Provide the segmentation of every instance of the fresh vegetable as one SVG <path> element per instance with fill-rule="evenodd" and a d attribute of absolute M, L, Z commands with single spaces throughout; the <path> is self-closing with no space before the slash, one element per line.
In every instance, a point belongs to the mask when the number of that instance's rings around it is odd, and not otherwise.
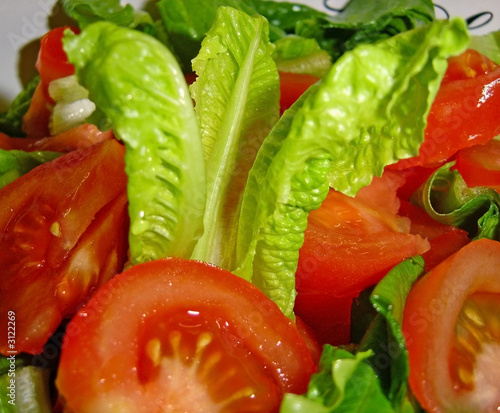
<path fill-rule="evenodd" d="M 133 264 L 170 255 L 189 257 L 202 231 L 205 193 L 205 175 L 202 149 L 198 128 L 186 83 L 177 63 L 168 50 L 152 37 L 141 32 L 123 28 L 107 22 L 98 22 L 87 27 L 79 36 L 73 35 L 68 37 L 64 47 L 76 69 L 80 81 L 90 92 L 90 99 L 97 104 L 98 112 L 93 120 L 102 127 L 102 122 L 108 122 L 118 139 L 124 141 L 127 149 L 125 154 L 130 223 L 130 259 Z M 137 60 L 133 66 L 128 63 L 133 60 Z"/>
<path fill-rule="evenodd" d="M 458 57 L 450 58 L 448 68 L 438 93 L 432 105 L 427 121 L 425 139 L 420 148 L 419 156 L 399 161 L 395 167 L 402 169 L 418 166 L 437 167 L 449 160 L 460 149 L 485 143 L 500 134 L 500 126 L 497 121 L 500 114 L 500 83 L 498 79 L 500 75 L 500 66 L 474 51 L 469 49 Z"/>
<path fill-rule="evenodd" d="M 456 163 L 454 168 L 458 170 L 468 187 L 486 186 L 494 189 L 500 193 L 500 141 L 496 140 L 491 140 L 485 144 L 474 146 L 460 150 L 456 156 Z"/>
<path fill-rule="evenodd" d="M 499 239 L 499 193 L 487 185 L 468 187 L 457 162 L 465 146 L 491 145 L 498 130 L 496 103 L 499 74 L 495 36 L 486 38 L 488 58 L 471 48 L 469 33 L 463 20 L 436 21 L 429 1 L 384 1 L 373 8 L 352 0 L 335 17 L 299 4 L 256 0 L 163 0 L 149 4 L 146 13 L 112 0 L 62 0 L 64 11 L 78 22 L 80 33 L 56 30 L 60 66 L 48 72 L 58 78 L 28 91 L 3 118 L 15 131 L 29 98 L 33 96 L 22 125 L 28 138 L 0 136 L 6 181 L 5 214 L 13 214 L 6 226 L 4 260 L 12 276 L 0 281 L 0 291 L 13 290 L 16 310 L 29 323 L 17 350 L 41 354 L 19 356 L 19 369 L 31 369 L 55 347 L 50 366 L 25 377 L 51 384 L 57 368 L 56 411 L 104 411 L 104 407 L 150 411 L 173 400 L 187 407 L 213 406 L 223 400 L 228 410 L 265 406 L 272 411 L 376 411 L 420 413 L 421 394 L 408 386 L 411 353 L 401 329 L 406 298 L 415 280 L 457 256 L 483 238 Z M 479 106 L 465 127 L 448 120 L 448 111 L 472 101 Z M 53 210 L 63 217 L 55 222 L 35 189 L 54 198 Z M 53 160 L 37 157 L 41 149 L 68 152 Z M 42 224 L 37 228 L 28 214 L 41 204 Z M 47 391 L 37 387 L 39 409 L 46 408 Z M 459 125 L 456 142 L 436 146 L 436 136 L 455 137 Z M 480 292 L 471 300 L 488 304 L 497 299 Z M 12 236 L 11 221 L 30 241 Z M 113 156 L 97 156 L 98 148 L 113 148 Z M 75 229 L 70 246 L 57 244 Z M 56 75 L 67 67 L 76 68 L 74 76 Z M 66 181 L 56 187 L 48 171 Z M 81 195 L 89 186 L 100 195 Z M 494 304 L 491 326 L 499 318 Z M 35 158 L 44 165 L 22 164 Z M 28 272 L 21 266 L 36 259 Z M 38 239 L 45 240 L 42 248 L 34 246 Z M 63 338 L 61 364 L 57 356 Z"/>
<path fill-rule="evenodd" d="M 354 198 L 331 190 L 321 207 L 310 213 L 304 243 L 300 251 L 296 280 L 297 295 L 294 312 L 311 326 L 321 341 L 337 345 L 350 343 L 350 333 L 351 305 L 354 299 L 364 290 L 373 286 L 382 279 L 391 268 L 405 259 L 426 252 L 429 248 L 429 243 L 418 235 L 410 234 L 410 220 L 397 215 L 399 204 L 395 194 L 399 179 L 397 175 L 386 174 L 383 178 L 376 179 L 368 186 L 359 191 Z"/>
<path fill-rule="evenodd" d="M 16 322 L 15 351 L 35 354 L 41 352 L 45 343 L 65 317 L 71 317 L 93 292 L 121 269 L 126 259 L 126 248 L 127 218 L 125 214 L 126 197 L 125 193 L 124 148 L 115 140 L 71 152 L 39 166 L 0 189 L 0 227 L 2 234 L 0 241 L 0 265 L 2 269 L 0 310 L 4 315 L 9 311 L 15 312 Z M 5 355 L 8 348 L 6 333 L 0 339 L 0 352 Z M 0 325 L 7 332 L 7 317 L 3 317 Z"/>
<path fill-rule="evenodd" d="M 307 346 L 292 322 L 282 314 L 278 307 L 250 283 L 218 267 L 192 260 L 170 258 L 137 265 L 115 277 L 102 288 L 68 325 L 56 383 L 67 410 L 82 412 L 134 411 L 149 412 L 168 406 L 173 411 L 277 411 L 284 392 L 299 393 L 304 392 L 315 367 Z"/>
<path fill-rule="evenodd" d="M 410 362 L 410 386 L 418 400 L 426 410 L 436 412 L 455 412 L 459 411 L 492 412 L 498 409 L 500 402 L 498 351 L 500 340 L 498 325 L 500 310 L 500 279 L 497 274 L 500 263 L 500 242 L 482 239 L 472 242 L 444 261 L 415 283 L 409 294 L 404 311 L 403 329 Z"/>

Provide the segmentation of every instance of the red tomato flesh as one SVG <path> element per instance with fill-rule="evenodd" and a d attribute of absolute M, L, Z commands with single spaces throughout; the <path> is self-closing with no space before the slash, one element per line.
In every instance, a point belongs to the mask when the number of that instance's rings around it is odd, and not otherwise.
<path fill-rule="evenodd" d="M 182 411 L 277 411 L 284 392 L 305 393 L 310 375 L 315 371 L 315 365 L 306 344 L 292 321 L 285 317 L 276 305 L 253 285 L 225 270 L 205 263 L 175 258 L 168 258 L 134 266 L 109 281 L 77 314 L 69 324 L 64 341 L 56 383 L 66 407 L 71 412 L 97 412 L 119 411 L 123 412 Z"/>
<path fill-rule="evenodd" d="M 279 72 L 280 80 L 280 115 L 291 106 L 310 86 L 319 81 L 319 78 L 315 76 L 307 74 L 301 74 L 285 72 Z"/>
<path fill-rule="evenodd" d="M 471 147 L 461 150 L 457 153 L 455 167 L 459 172 L 469 187 L 486 186 L 494 189 L 500 193 L 500 141 L 496 140 L 492 140 L 485 144 Z"/>
<path fill-rule="evenodd" d="M 378 177 L 370 186 L 363 188 L 354 199 L 332 189 L 320 208 L 310 213 L 303 246 L 300 251 L 296 282 L 297 295 L 295 307 L 295 313 L 312 328 L 321 343 L 344 344 L 350 342 L 350 317 L 352 300 L 363 290 L 376 284 L 392 267 L 406 258 L 423 253 L 429 248 L 429 243 L 418 235 L 410 234 L 410 220 L 396 216 L 399 205 L 395 193 L 399 184 L 395 176 L 386 175 L 383 179 Z"/>
<path fill-rule="evenodd" d="M 404 312 L 403 329 L 409 354 L 411 389 L 425 410 L 435 412 L 492 412 L 497 411 L 500 404 L 500 278 L 497 273 L 500 266 L 500 242 L 487 239 L 480 239 L 470 243 L 442 262 L 414 284 L 408 296 Z"/>
<path fill-rule="evenodd" d="M 0 303 L 0 311 L 6 314 L 9 309 L 16 312 L 16 351 L 34 354 L 40 353 L 47 340 L 60 324 L 63 318 L 72 316 L 80 305 L 105 281 L 121 270 L 126 259 L 128 223 L 126 208 L 126 177 L 124 169 L 124 147 L 114 139 L 99 144 L 63 155 L 53 161 L 43 164 L 17 179 L 0 190 L 0 267 L 2 271 L 0 279 L 0 289 L 3 293 Z M 0 352 L 4 354 L 8 351 L 7 334 L 0 337 Z M 6 321 L 4 317 L 0 325 L 7 331 Z"/>
<path fill-rule="evenodd" d="M 469 49 L 461 56 L 449 60 L 448 76 L 444 78 L 428 115 L 424 141 L 421 146 L 417 157 L 401 160 L 390 168 L 403 169 L 417 166 L 436 167 L 449 159 L 460 149 L 486 143 L 500 133 L 500 124 L 498 120 L 500 116 L 500 66 L 491 61 L 486 64 L 480 64 L 485 58 L 477 52 Z"/>

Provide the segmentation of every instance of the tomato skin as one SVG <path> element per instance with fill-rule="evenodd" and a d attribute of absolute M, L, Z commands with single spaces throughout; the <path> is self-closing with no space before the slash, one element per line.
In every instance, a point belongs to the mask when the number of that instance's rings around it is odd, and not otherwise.
<path fill-rule="evenodd" d="M 124 147 L 114 139 L 64 155 L 52 161 L 41 165 L 7 185 L 0 190 L 0 227 L 0 265 L 2 272 L 0 279 L 0 311 L 6 314 L 9 309 L 16 312 L 16 351 L 34 354 L 40 353 L 45 343 L 64 318 L 71 316 L 89 295 L 105 281 L 121 270 L 126 259 L 128 220 L 126 209 L 126 177 L 124 169 Z M 5 355 L 8 347 L 5 334 L 0 340 L 0 352 Z M 1 325 L 7 331 L 4 318 Z"/>
<path fill-rule="evenodd" d="M 291 106 L 310 86 L 319 81 L 320 78 L 313 75 L 292 73 L 288 72 L 279 72 L 280 82 L 280 115 Z"/>
<path fill-rule="evenodd" d="M 425 262 L 425 270 L 428 271 L 446 258 L 451 255 L 470 242 L 467 231 L 440 223 L 434 220 L 422 209 L 414 205 L 407 201 L 401 201 L 401 205 L 399 211 L 400 215 L 410 218 L 411 224 L 410 233 L 417 234 L 430 241 L 430 249 L 422 254 Z"/>
<path fill-rule="evenodd" d="M 73 412 L 100 411 L 156 411 L 170 405 L 174 411 L 181 411 L 187 404 L 192 411 L 203 411 L 200 404 L 211 403 L 212 411 L 224 411 L 219 403 L 233 395 L 223 395 L 217 400 L 221 390 L 241 380 L 247 381 L 256 396 L 251 400 L 246 397 L 228 406 L 228 411 L 247 411 L 252 406 L 259 411 L 277 411 L 283 392 L 305 393 L 310 375 L 316 370 L 309 351 L 293 322 L 284 316 L 276 305 L 252 284 L 220 268 L 201 262 L 176 258 L 166 258 L 134 266 L 110 280 L 77 314 L 69 324 L 63 344 L 56 384 L 68 409 Z M 166 367 L 175 365 L 178 356 L 185 360 L 186 366 L 165 371 Z M 201 348 L 197 344 L 208 330 L 212 338 Z M 204 372 L 194 380 L 187 366 L 197 366 L 194 370 Z M 191 390 L 181 383 L 187 375 Z M 226 376 L 227 370 L 234 368 L 237 374 Z M 212 403 L 204 398 L 210 392 Z M 216 358 L 204 356 L 206 350 Z M 190 364 L 195 358 L 200 365 Z M 152 342 L 157 350 L 152 353 Z M 167 372 L 171 378 L 164 379 Z M 196 397 L 189 397 L 194 392 Z"/>
<path fill-rule="evenodd" d="M 414 284 L 407 298 L 402 326 L 409 354 L 410 372 L 409 380 L 411 389 L 424 409 L 431 412 L 453 412 L 460 411 L 491 412 L 496 411 L 500 401 L 500 390 L 495 378 L 491 378 L 489 391 L 485 386 L 479 384 L 471 390 L 465 388 L 453 378 L 452 370 L 460 360 L 455 357 L 452 350 L 457 339 L 456 325 L 464 302 L 475 293 L 479 292 L 495 294 L 497 303 L 500 296 L 500 278 L 497 273 L 500 266 L 500 243 L 489 239 L 482 239 L 473 241 L 439 264 Z M 498 366 L 489 362 L 490 366 L 479 366 L 478 377 L 498 377 Z M 476 357 L 480 357 L 482 345 L 488 344 L 479 342 L 475 345 Z M 496 312 L 493 322 L 499 323 L 498 304 Z M 492 393 L 491 385 L 497 389 Z"/>
<path fill-rule="evenodd" d="M 449 159 L 460 149 L 485 143 L 492 139 L 500 133 L 500 125 L 498 121 L 500 114 L 500 67 L 492 62 L 484 66 L 474 63 L 472 67 L 455 67 L 468 62 L 467 56 L 462 56 L 450 62 L 450 76 L 445 76 L 428 115 L 424 141 L 420 148 L 418 156 L 399 161 L 390 168 L 403 169 L 418 166 L 435 167 L 440 165 Z M 463 54 L 474 54 L 478 52 L 469 50 Z"/>
<path fill-rule="evenodd" d="M 45 91 L 45 86 L 41 83 L 39 83 L 35 90 L 27 112 L 24 114 L 22 122 L 22 130 L 25 134 L 26 138 L 39 139 L 50 135 L 49 124 L 51 114 L 51 110 L 50 108 L 52 104 L 47 97 L 47 93 Z"/>
<path fill-rule="evenodd" d="M 399 205 L 395 194 L 399 183 L 394 181 L 397 177 L 387 175 L 383 180 L 375 180 L 369 187 L 365 187 L 353 199 L 332 189 L 320 208 L 310 213 L 303 246 L 300 251 L 296 280 L 297 294 L 295 312 L 308 325 L 313 329 L 320 343 L 328 343 L 336 345 L 348 343 L 350 334 L 350 314 L 352 301 L 365 289 L 374 285 L 396 264 L 411 256 L 421 254 L 429 248 L 429 243 L 418 235 L 410 234 L 410 223 L 408 219 L 396 216 Z"/>
<path fill-rule="evenodd" d="M 0 148 L 6 150 L 14 149 L 28 151 L 26 152 L 37 151 L 69 152 L 74 150 L 92 146 L 100 142 L 107 140 L 114 139 L 114 134 L 112 130 L 105 131 L 101 131 L 93 124 L 86 123 L 52 136 L 46 135 L 42 137 L 28 138 L 20 138 L 10 137 L 0 132 Z"/>
<path fill-rule="evenodd" d="M 63 26 L 52 29 L 41 38 L 40 43 L 40 48 L 36 64 L 35 65 L 40 75 L 45 95 L 48 101 L 53 102 L 48 93 L 48 87 L 51 81 L 74 74 L 75 70 L 74 65 L 70 63 L 66 54 L 63 48 L 62 39 L 66 30 L 69 29 L 75 33 L 79 33 L 79 29 L 72 26 Z"/>
<path fill-rule="evenodd" d="M 464 149 L 459 151 L 456 156 L 456 160 L 455 169 L 459 171 L 464 180 L 469 187 L 486 186 L 494 189 L 500 192 L 500 141 L 492 140 L 483 145 L 479 145 Z"/>

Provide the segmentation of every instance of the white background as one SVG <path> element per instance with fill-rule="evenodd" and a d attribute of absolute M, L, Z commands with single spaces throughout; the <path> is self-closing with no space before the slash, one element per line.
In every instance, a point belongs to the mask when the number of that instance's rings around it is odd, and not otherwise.
<path fill-rule="evenodd" d="M 47 31 L 48 27 L 54 27 L 65 23 L 60 7 L 56 5 L 55 0 L 0 0 L 0 111 L 4 110 L 11 101 L 21 89 L 23 84 L 34 74 L 34 64 L 38 47 L 38 39 Z M 479 12 L 489 11 L 493 13 L 493 19 L 482 28 L 470 32 L 474 34 L 480 34 L 500 29 L 500 0 L 439 0 L 435 2 L 446 8 L 451 16 L 460 16 L 467 18 Z M 298 0 L 296 1 L 323 10 L 323 0 Z M 328 5 L 335 8 L 341 8 L 347 0 L 329 0 Z M 144 3 L 144 0 L 129 0 L 128 2 L 136 7 Z M 446 17 L 436 8 L 436 16 L 440 18 Z"/>

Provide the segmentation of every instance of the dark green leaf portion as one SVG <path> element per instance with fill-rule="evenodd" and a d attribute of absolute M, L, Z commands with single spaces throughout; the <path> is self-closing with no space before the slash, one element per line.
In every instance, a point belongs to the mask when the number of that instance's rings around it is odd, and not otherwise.
<path fill-rule="evenodd" d="M 13 137 L 24 137 L 25 135 L 22 129 L 22 118 L 29 108 L 33 94 L 40 80 L 38 75 L 31 80 L 17 96 L 11 104 L 6 112 L 0 113 L 0 133 L 4 133 Z"/>
<path fill-rule="evenodd" d="M 438 222 L 458 227 L 468 231 L 470 237 L 474 239 L 485 238 L 500 240 L 500 195 L 495 190 L 485 187 L 477 187 L 469 188 L 458 171 L 452 169 L 454 163 L 449 163 L 444 165 L 431 175 L 421 188 L 412 196 L 412 201 L 426 210 L 429 215 Z"/>

